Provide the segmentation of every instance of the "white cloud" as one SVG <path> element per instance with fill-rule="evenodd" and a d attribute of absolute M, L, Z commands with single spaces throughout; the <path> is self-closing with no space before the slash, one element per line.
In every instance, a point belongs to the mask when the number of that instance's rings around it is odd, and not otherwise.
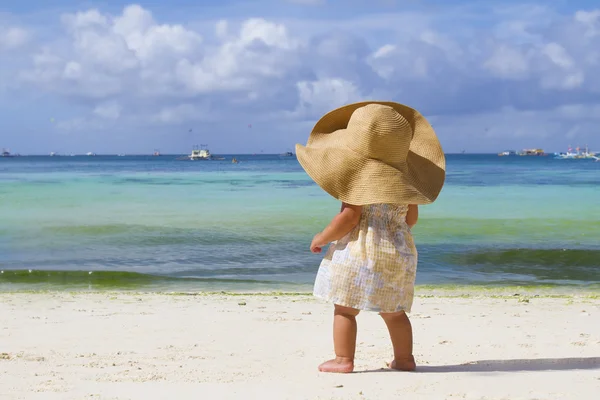
<path fill-rule="evenodd" d="M 580 23 L 581 23 L 587 27 L 586 36 L 591 37 L 597 36 L 600 32 L 600 28 L 598 26 L 598 22 L 600 19 L 600 10 L 595 10 L 591 11 L 577 11 L 575 14 L 575 20 Z"/>
<path fill-rule="evenodd" d="M 229 28 L 227 20 L 221 20 L 216 23 L 215 30 L 216 37 L 221 40 L 226 40 L 226 39 L 228 35 L 228 28 Z"/>
<path fill-rule="evenodd" d="M 545 151 L 566 151 L 569 144 L 575 146 L 595 143 L 587 132 L 595 132 L 597 126 L 600 121 L 600 105 L 571 104 L 541 111 L 524 111 L 509 107 L 469 116 L 459 115 L 449 115 L 438 118 L 432 123 L 434 127 L 443 126 L 443 132 L 456 143 L 461 143 L 464 149 L 470 152 L 493 149 L 502 150 L 535 147 L 545 147 Z M 562 138 L 551 149 L 542 143 L 558 135 Z M 600 146 L 593 149 L 597 150 Z"/>
<path fill-rule="evenodd" d="M 489 26 L 479 28 L 467 22 L 474 16 L 461 10 L 449 14 L 407 13 L 361 16 L 352 20 L 292 22 L 257 18 L 243 20 L 223 19 L 192 25 L 183 21 L 163 23 L 147 9 L 133 4 L 115 16 L 95 9 L 63 15 L 60 19 L 63 30 L 60 37 L 46 38 L 37 36 L 33 53 L 31 45 L 20 49 L 32 37 L 22 28 L 0 29 L 0 49 L 10 49 L 21 54 L 19 65 L 5 74 L 21 84 L 20 90 L 42 93 L 82 109 L 80 115 L 58 126 L 76 129 L 89 120 L 99 129 L 118 121 L 127 126 L 185 124 L 191 121 L 218 121 L 233 115 L 245 121 L 270 121 L 273 129 L 284 121 L 314 119 L 332 107 L 367 98 L 389 98 L 411 104 L 451 126 L 474 122 L 473 115 L 482 115 L 499 125 L 486 131 L 490 137 L 498 137 L 504 129 L 513 135 L 547 137 L 590 134 L 585 121 L 594 117 L 581 111 L 577 130 L 572 130 L 574 110 L 597 110 L 600 98 L 600 10 L 580 11 L 563 16 L 546 7 L 497 8 L 499 19 L 489 19 Z M 552 123 L 533 122 L 541 117 L 552 119 Z"/>
<path fill-rule="evenodd" d="M 100 28 L 108 26 L 109 20 L 106 16 L 101 14 L 97 9 L 92 9 L 85 12 L 78 12 L 74 14 L 67 14 L 63 15 L 61 19 L 64 25 L 69 29 L 73 31 L 76 31 L 80 29 L 84 29 L 96 27 Z"/>
<path fill-rule="evenodd" d="M 10 50 L 18 48 L 22 46 L 27 43 L 30 38 L 30 35 L 28 31 L 22 28 L 18 27 L 10 27 L 4 28 L 0 25 L 0 50 Z"/>
<path fill-rule="evenodd" d="M 491 56 L 483 64 L 486 69 L 499 78 L 514 79 L 522 79 L 527 78 L 530 67 L 530 60 L 527 54 L 524 54 L 520 49 L 506 45 L 499 45 L 494 50 Z"/>
<path fill-rule="evenodd" d="M 297 112 L 305 115 L 311 118 L 316 118 L 325 113 L 331 108 L 354 102 L 361 101 L 363 97 L 360 93 L 359 89 L 351 82 L 340 79 L 325 79 L 317 81 L 302 81 L 297 84 L 300 99 L 300 103 Z"/>
<path fill-rule="evenodd" d="M 569 69 L 573 67 L 574 63 L 573 59 L 567 53 L 564 47 L 554 42 L 552 42 L 545 45 L 542 51 L 553 63 L 560 67 L 564 69 Z"/>
<path fill-rule="evenodd" d="M 119 118 L 121 112 L 121 108 L 119 104 L 115 102 L 107 102 L 99 105 L 95 107 L 93 113 L 102 118 L 111 120 L 115 120 Z"/>

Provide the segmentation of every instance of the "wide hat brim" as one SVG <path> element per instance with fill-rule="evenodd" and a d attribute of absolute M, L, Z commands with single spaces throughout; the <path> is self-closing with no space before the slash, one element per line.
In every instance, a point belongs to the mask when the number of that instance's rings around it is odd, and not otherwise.
<path fill-rule="evenodd" d="M 348 204 L 363 205 L 383 203 L 392 204 L 430 204 L 436 200 L 443 186 L 445 179 L 445 157 L 441 146 L 433 128 L 422 115 L 410 107 L 395 102 L 367 101 L 344 106 L 328 113 L 319 120 L 313 129 L 306 146 L 296 144 L 296 150 L 298 161 L 310 177 L 324 190 L 335 198 Z M 403 168 L 385 162 L 382 157 L 372 158 L 348 148 L 345 143 L 346 129 L 354 110 L 369 104 L 378 104 L 391 107 L 406 119 L 411 126 L 413 135 Z"/>

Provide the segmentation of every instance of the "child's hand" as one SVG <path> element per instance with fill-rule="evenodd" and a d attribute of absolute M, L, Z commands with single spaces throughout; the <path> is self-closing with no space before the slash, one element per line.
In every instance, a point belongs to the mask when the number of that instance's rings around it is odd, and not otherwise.
<path fill-rule="evenodd" d="M 324 247 L 327 243 L 323 242 L 321 233 L 317 233 L 314 237 L 311 243 L 310 248 L 311 252 L 314 253 L 319 253 L 322 251 L 322 247 Z"/>

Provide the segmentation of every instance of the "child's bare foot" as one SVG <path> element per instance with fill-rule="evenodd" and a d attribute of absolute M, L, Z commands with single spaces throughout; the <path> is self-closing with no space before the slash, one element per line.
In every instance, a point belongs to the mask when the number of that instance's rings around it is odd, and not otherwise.
<path fill-rule="evenodd" d="M 393 369 L 401 371 L 414 371 L 416 368 L 416 364 L 413 356 L 412 356 L 402 359 L 396 359 L 392 361 L 389 365 L 390 368 Z"/>
<path fill-rule="evenodd" d="M 353 372 L 354 367 L 353 360 L 348 358 L 340 357 L 336 357 L 335 359 L 329 360 L 323 363 L 318 367 L 319 371 L 323 372 L 338 373 L 349 373 Z"/>

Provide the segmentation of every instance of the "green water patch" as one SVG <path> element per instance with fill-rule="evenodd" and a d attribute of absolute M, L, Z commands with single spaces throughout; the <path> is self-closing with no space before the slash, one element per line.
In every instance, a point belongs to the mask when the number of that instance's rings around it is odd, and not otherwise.
<path fill-rule="evenodd" d="M 5 284 L 45 284 L 65 286 L 76 285 L 92 285 L 99 288 L 132 287 L 160 283 L 176 280 L 176 278 L 172 278 L 141 273 L 120 271 L 68 271 L 46 270 L 5 270 L 0 272 L 0 285 Z"/>
<path fill-rule="evenodd" d="M 461 271 L 465 273 L 493 276 L 497 279 L 504 279 L 508 281 L 519 280 L 525 281 L 534 280 L 539 283 L 552 282 L 559 284 L 573 284 L 600 283 L 600 249 L 575 249 L 551 248 L 547 249 L 531 248 L 511 248 L 497 249 L 481 248 L 479 249 L 463 249 L 459 251 L 440 254 L 432 253 L 431 258 L 446 265 L 454 265 L 456 274 L 460 275 Z M 475 276 L 470 278 L 476 280 Z"/>
<path fill-rule="evenodd" d="M 176 277 L 133 272 L 129 271 L 119 271 L 97 270 L 93 271 L 35 270 L 1 270 L 0 275 L 0 291 L 18 289 L 24 289 L 30 287 L 42 287 L 48 289 L 65 289 L 83 287 L 94 290 L 137 289 L 144 288 L 153 289 L 158 291 L 176 288 L 187 288 L 243 286 L 248 287 L 255 286 L 262 287 L 267 286 L 276 287 L 282 285 L 275 282 L 260 280 L 230 279 L 183 277 Z M 299 286 L 292 284 L 285 284 L 285 286 Z"/>
<path fill-rule="evenodd" d="M 511 249 L 485 250 L 479 250 L 457 253 L 450 253 L 443 258 L 455 264 L 470 265 L 518 265 L 524 267 L 538 266 L 558 268 L 579 267 L 593 267 L 597 268 L 597 278 L 600 279 L 600 250 L 566 249 L 540 249 L 515 248 Z"/>
<path fill-rule="evenodd" d="M 130 234 L 138 234 L 143 232 L 154 231 L 159 232 L 164 229 L 157 227 L 149 227 L 142 225 L 116 224 L 91 224 L 89 225 L 75 225 L 53 226 L 43 227 L 41 231 L 48 234 L 69 235 L 82 235 L 99 236 L 121 234 L 129 233 Z"/>
<path fill-rule="evenodd" d="M 219 245 L 238 244 L 238 245 L 259 243 L 266 244 L 279 243 L 285 236 L 294 239 L 299 235 L 295 232 L 273 226 L 258 227 L 254 230 L 244 229 L 238 226 L 195 228 L 187 227 L 181 228 L 151 225 L 112 223 L 114 224 L 52 226 L 40 228 L 46 236 L 77 237 L 80 242 L 84 237 L 93 238 L 107 244 L 114 244 L 132 246 L 164 246 L 186 244 Z"/>
<path fill-rule="evenodd" d="M 92 236 L 122 234 L 157 234 L 162 236 L 186 234 L 190 232 L 204 232 L 211 234 L 235 231 L 249 235 L 254 234 L 263 236 L 315 232 L 322 229 L 330 220 L 324 216 L 311 213 L 271 213 L 267 211 L 249 213 L 233 212 L 219 218 L 197 216 L 190 219 L 167 216 L 158 216 L 156 221 L 150 221 L 146 224 L 132 221 L 131 223 L 115 222 L 104 223 L 91 220 L 85 224 L 60 225 L 50 224 L 27 229 L 41 229 L 43 233 L 66 235 L 88 235 Z M 564 219 L 550 220 L 531 219 L 525 220 L 430 219 L 422 218 L 413 230 L 417 245 L 421 243 L 443 243 L 486 242 L 497 241 L 503 243 L 512 242 L 543 242 L 596 243 L 600 242 L 600 222 L 578 223 Z"/>
<path fill-rule="evenodd" d="M 439 243 L 494 242 L 505 243 L 566 242 L 573 244 L 579 244 L 592 243 L 596 245 L 600 242 L 600 221 L 575 221 L 563 218 L 551 219 L 539 219 L 535 218 L 525 219 L 467 219 L 445 218 L 430 218 L 422 217 L 413 231 L 417 243 Z"/>

